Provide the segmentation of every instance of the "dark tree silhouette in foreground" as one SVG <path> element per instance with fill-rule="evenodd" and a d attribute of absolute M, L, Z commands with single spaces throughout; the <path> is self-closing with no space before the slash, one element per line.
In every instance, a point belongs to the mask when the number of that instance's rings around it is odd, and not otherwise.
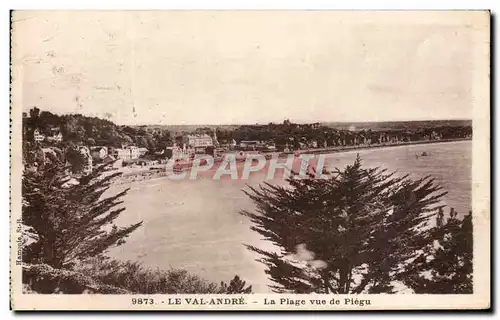
<path fill-rule="evenodd" d="M 128 189 L 112 196 L 101 198 L 108 189 L 112 179 L 120 174 L 115 174 L 105 177 L 101 176 L 102 170 L 96 170 L 91 174 L 78 179 L 79 185 L 67 186 L 70 179 L 69 170 L 64 161 L 53 161 L 45 165 L 39 166 L 37 170 L 25 170 L 22 182 L 22 193 L 23 199 L 22 212 L 23 222 L 28 228 L 27 234 L 35 241 L 24 249 L 24 261 L 32 263 L 44 263 L 56 268 L 68 268 L 76 262 L 92 257 L 104 252 L 111 247 L 123 243 L 125 238 L 142 224 L 141 222 L 125 227 L 118 227 L 112 223 L 125 208 L 118 208 L 123 201 L 119 200 L 127 193 Z"/>
<path fill-rule="evenodd" d="M 473 283 L 472 279 L 473 269 L 473 236 L 472 211 L 462 219 L 458 219 L 456 211 L 452 208 L 446 221 L 441 208 L 436 219 L 436 228 L 433 228 L 433 237 L 439 241 L 426 247 L 425 252 L 417 259 L 411 265 L 403 278 L 406 284 L 413 289 L 416 293 L 469 294 L 473 293 Z"/>
<path fill-rule="evenodd" d="M 271 288 L 278 292 L 311 293 L 389 293 L 396 292 L 395 283 L 410 285 L 418 291 L 421 277 L 415 277 L 416 272 L 409 274 L 413 262 L 429 257 L 431 252 L 428 248 L 443 235 L 442 226 L 433 226 L 431 217 L 436 216 L 442 206 L 438 203 L 444 194 L 430 177 L 414 180 L 406 176 L 400 177 L 379 168 L 363 169 L 359 155 L 354 163 L 343 170 L 331 172 L 328 179 L 315 179 L 312 174 L 306 179 L 288 179 L 289 186 L 276 186 L 265 183 L 258 188 L 251 188 L 246 194 L 256 203 L 256 212 L 242 211 L 243 215 L 248 216 L 255 225 L 250 228 L 259 233 L 274 244 L 276 249 L 267 251 L 248 244 L 249 249 L 262 255 L 260 261 L 267 266 L 266 272 L 275 283 Z M 450 247 L 450 250 L 462 250 L 457 247 Z M 442 261 L 446 262 L 447 258 L 443 256 Z"/>

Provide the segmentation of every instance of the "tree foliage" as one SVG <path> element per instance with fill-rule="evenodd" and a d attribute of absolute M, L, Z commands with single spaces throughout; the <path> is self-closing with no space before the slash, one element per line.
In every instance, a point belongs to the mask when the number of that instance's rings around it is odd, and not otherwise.
<path fill-rule="evenodd" d="M 344 170 L 331 172 L 328 179 L 317 179 L 311 174 L 308 179 L 288 179 L 288 186 L 276 186 L 265 183 L 258 188 L 251 188 L 246 192 L 256 205 L 256 212 L 242 211 L 243 215 L 248 216 L 254 224 L 251 228 L 273 243 L 277 250 L 266 250 L 248 245 L 249 249 L 262 255 L 260 261 L 267 266 L 266 272 L 275 283 L 271 288 L 278 292 L 313 293 L 391 293 L 397 290 L 396 285 L 403 283 L 417 289 L 415 282 L 406 281 L 413 261 L 430 255 L 428 248 L 440 234 L 431 224 L 431 217 L 436 216 L 442 206 L 439 201 L 444 194 L 429 176 L 414 181 L 407 176 L 397 176 L 379 168 L 363 168 L 359 157 Z"/>
<path fill-rule="evenodd" d="M 69 165 L 71 169 L 71 172 L 76 173 L 82 173 L 86 164 L 87 164 L 87 160 L 83 154 L 74 146 L 69 146 L 65 151 L 65 159 Z"/>
<path fill-rule="evenodd" d="M 245 281 L 241 280 L 239 276 L 235 276 L 229 283 L 223 282 L 219 284 L 207 281 L 182 269 L 158 269 L 146 268 L 137 262 L 124 261 L 126 262 L 113 260 L 105 257 L 99 256 L 77 266 L 76 271 L 84 274 L 91 275 L 93 279 L 109 286 L 121 288 L 133 293 L 150 294 L 160 294 L 193 293 L 234 294 L 251 293 L 252 287 L 246 285 Z"/>
<path fill-rule="evenodd" d="M 76 144 L 98 145 L 102 145 L 119 148 L 123 145 L 128 145 L 135 144 L 139 147 L 144 147 L 154 151 L 164 150 L 166 146 L 171 144 L 170 132 L 165 129 L 154 129 L 150 133 L 146 127 L 140 127 L 120 126 L 108 120 L 95 117 L 90 117 L 79 114 L 72 114 L 60 116 L 47 111 L 41 111 L 35 107 L 29 111 L 30 117 L 23 119 L 24 132 L 25 134 L 24 140 L 32 141 L 34 130 L 37 129 L 43 134 L 48 136 L 52 134 L 51 129 L 58 128 L 63 136 L 64 141 Z"/>
<path fill-rule="evenodd" d="M 460 139 L 472 136 L 472 126 L 464 123 L 459 123 L 453 124 L 441 121 L 440 122 L 420 123 L 417 125 L 409 123 L 405 125 L 399 124 L 398 127 L 390 127 L 394 124 L 387 123 L 388 128 L 379 128 L 377 124 L 371 124 L 376 131 L 365 127 L 360 130 L 350 130 L 339 125 L 331 126 L 319 123 L 313 124 L 297 124 L 286 120 L 282 123 L 270 123 L 266 125 L 242 125 L 229 132 L 218 131 L 218 136 L 226 139 L 267 141 L 272 140 L 282 149 L 286 144 L 289 148 L 296 149 L 301 149 L 301 143 L 306 143 L 316 141 L 318 147 L 324 147 L 325 141 L 328 147 L 337 146 L 353 146 L 363 144 L 370 144 L 387 143 L 393 140 L 403 142 L 425 140 L 430 140 L 434 134 L 443 139 Z"/>
<path fill-rule="evenodd" d="M 24 251 L 24 261 L 32 263 L 44 263 L 56 268 L 68 268 L 76 262 L 95 256 L 105 251 L 110 247 L 122 244 L 125 238 L 142 224 L 141 222 L 125 227 L 118 227 L 112 223 L 125 208 L 118 208 L 122 202 L 121 198 L 127 193 L 128 189 L 112 196 L 102 196 L 109 188 L 111 180 L 119 174 L 115 174 L 105 177 L 101 176 L 102 171 L 98 169 L 89 175 L 79 178 L 78 185 L 69 185 L 70 177 L 68 168 L 63 161 L 55 161 L 39 167 L 35 170 L 25 170 L 22 182 L 22 193 L 23 199 L 22 212 L 23 222 L 29 229 L 29 234 L 34 241 Z"/>
<path fill-rule="evenodd" d="M 252 286 L 246 286 L 246 282 L 242 280 L 239 276 L 236 275 L 230 282 L 229 285 L 223 282 L 221 282 L 221 288 L 219 289 L 220 293 L 235 294 L 247 294 L 252 293 Z"/>
<path fill-rule="evenodd" d="M 438 241 L 426 247 L 424 252 L 415 260 L 405 273 L 403 278 L 406 284 L 413 289 L 415 293 L 468 294 L 473 293 L 473 236 L 472 213 L 471 211 L 463 219 L 459 219 L 455 210 L 451 208 L 447 219 L 445 219 L 443 210 L 440 208 L 436 221 L 436 227 L 432 229 L 433 238 Z"/>

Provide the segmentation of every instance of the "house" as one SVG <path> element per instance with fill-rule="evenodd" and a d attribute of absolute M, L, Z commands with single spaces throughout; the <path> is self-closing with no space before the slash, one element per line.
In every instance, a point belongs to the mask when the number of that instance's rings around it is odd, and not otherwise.
<path fill-rule="evenodd" d="M 240 141 L 240 147 L 244 149 L 254 150 L 263 143 L 260 143 L 262 142 L 254 140 L 256 141 L 251 140 L 253 141 Z"/>
<path fill-rule="evenodd" d="M 47 140 L 57 142 L 62 142 L 63 138 L 62 134 L 60 132 L 52 136 L 48 137 L 47 136 Z"/>
<path fill-rule="evenodd" d="M 187 136 L 188 140 L 188 145 L 193 148 L 194 148 L 195 152 L 202 153 L 200 152 L 205 152 L 206 148 L 209 147 L 214 147 L 214 143 L 212 137 L 207 134 L 193 134 Z"/>
<path fill-rule="evenodd" d="M 139 148 L 138 149 L 139 153 L 139 157 L 141 157 L 145 155 L 148 151 L 148 149 L 143 147 Z"/>
<path fill-rule="evenodd" d="M 188 135 L 188 144 L 194 147 L 195 148 L 199 147 L 203 147 L 214 146 L 212 137 L 207 134 L 194 134 L 192 135 Z"/>
<path fill-rule="evenodd" d="M 430 139 L 433 140 L 440 140 L 442 139 L 442 135 L 434 131 L 433 130 L 430 136 Z"/>
<path fill-rule="evenodd" d="M 269 151 L 274 151 L 276 150 L 276 146 L 274 142 L 269 142 L 265 145 L 265 149 Z"/>
<path fill-rule="evenodd" d="M 128 149 L 116 148 L 111 152 L 111 156 L 112 156 L 116 159 L 129 160 L 131 159 L 130 155 L 130 151 Z"/>
<path fill-rule="evenodd" d="M 45 135 L 41 134 L 39 130 L 37 129 L 35 129 L 34 132 L 34 141 L 40 142 L 45 140 Z"/>
<path fill-rule="evenodd" d="M 63 138 L 62 134 L 61 133 L 59 128 L 51 128 L 51 134 L 53 135 L 46 137 L 47 142 L 48 141 L 55 142 L 62 142 Z"/>
<path fill-rule="evenodd" d="M 158 156 L 164 155 L 165 154 L 165 150 L 160 150 L 162 151 L 155 151 L 154 154 Z"/>
<path fill-rule="evenodd" d="M 129 146 L 125 149 L 128 150 L 130 153 L 130 159 L 138 159 L 140 155 L 139 148 L 135 146 Z"/>
<path fill-rule="evenodd" d="M 316 140 L 312 140 L 308 142 L 307 145 L 310 148 L 317 148 L 318 146 L 318 142 Z"/>
<path fill-rule="evenodd" d="M 108 155 L 108 148 L 104 146 L 93 146 L 95 147 L 91 147 L 91 155 L 94 161 L 101 161 L 107 157 Z"/>
<path fill-rule="evenodd" d="M 181 159 L 186 160 L 188 160 L 194 156 L 195 150 L 192 148 L 188 148 L 185 144 L 181 147 L 177 144 L 172 147 L 167 147 L 167 149 L 171 150 L 172 154 L 172 159 L 175 160 Z"/>
<path fill-rule="evenodd" d="M 396 134 L 395 136 L 390 137 L 390 142 L 393 143 L 397 143 L 399 142 L 399 138 Z"/>

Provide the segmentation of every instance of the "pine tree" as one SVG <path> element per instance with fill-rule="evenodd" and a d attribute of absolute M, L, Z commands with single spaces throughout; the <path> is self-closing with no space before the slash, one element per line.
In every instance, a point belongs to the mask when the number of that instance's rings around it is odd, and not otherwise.
<path fill-rule="evenodd" d="M 237 275 L 230 281 L 229 286 L 226 282 L 221 282 L 219 291 L 220 293 L 233 294 L 247 294 L 252 293 L 252 286 L 245 287 L 247 282 L 243 280 Z"/>
<path fill-rule="evenodd" d="M 473 268 L 473 238 L 472 211 L 462 219 L 458 219 L 456 210 L 450 208 L 449 217 L 445 220 L 443 209 L 441 209 L 436 219 L 436 227 L 432 229 L 432 238 L 436 241 L 426 247 L 425 251 L 415 260 L 407 271 L 404 277 L 405 284 L 413 289 L 415 293 L 430 294 L 469 294 L 473 293 L 473 284 L 472 280 Z"/>
<path fill-rule="evenodd" d="M 413 180 L 406 176 L 399 177 L 379 168 L 363 169 L 359 155 L 354 163 L 343 170 L 331 172 L 328 179 L 317 179 L 311 174 L 308 179 L 288 179 L 289 186 L 276 186 L 265 183 L 258 188 L 251 188 L 246 193 L 256 204 L 256 212 L 242 211 L 243 215 L 248 216 L 254 224 L 251 228 L 273 243 L 276 249 L 267 251 L 247 244 L 247 248 L 263 256 L 259 260 L 267 266 L 266 272 L 275 283 L 271 288 L 277 292 L 314 293 L 394 293 L 395 281 L 400 281 L 411 260 L 417 258 L 421 249 L 432 243 L 432 229 L 429 221 L 440 209 L 439 200 L 445 194 L 429 177 Z"/>
<path fill-rule="evenodd" d="M 97 255 L 105 251 L 110 247 L 122 244 L 125 238 L 142 224 L 141 222 L 125 227 L 118 227 L 112 223 L 125 208 L 116 208 L 122 203 L 121 198 L 127 193 L 128 189 L 109 197 L 101 197 L 109 188 L 112 179 L 120 174 L 113 174 L 106 177 L 102 177 L 102 168 L 95 171 L 91 175 L 80 177 L 78 185 L 68 186 L 67 182 L 70 178 L 69 168 L 64 161 L 52 161 L 33 169 L 26 164 L 22 181 L 22 195 L 23 199 L 22 210 L 23 223 L 28 227 L 27 235 L 36 241 L 26 247 L 23 253 L 25 262 L 34 263 L 44 263 L 56 268 L 70 268 L 74 263 Z"/>

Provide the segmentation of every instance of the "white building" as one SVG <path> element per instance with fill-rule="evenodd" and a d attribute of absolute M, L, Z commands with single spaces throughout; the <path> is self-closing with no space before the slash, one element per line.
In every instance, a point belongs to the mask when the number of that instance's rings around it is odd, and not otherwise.
<path fill-rule="evenodd" d="M 240 146 L 241 148 L 254 149 L 262 145 L 262 142 L 260 141 L 255 140 L 251 141 L 240 141 Z"/>
<path fill-rule="evenodd" d="M 266 149 L 270 151 L 274 151 L 276 150 L 276 146 L 274 142 L 270 143 L 267 143 L 266 145 Z"/>
<path fill-rule="evenodd" d="M 430 138 L 432 140 L 440 140 L 442 139 L 442 135 L 438 133 L 437 133 L 434 131 L 432 131 Z"/>
<path fill-rule="evenodd" d="M 46 139 L 47 141 L 56 142 L 62 142 L 63 138 L 63 137 L 61 133 L 59 128 L 51 128 L 51 136 L 47 136 Z"/>
<path fill-rule="evenodd" d="M 48 137 L 47 138 L 48 141 L 57 142 L 62 142 L 63 138 L 62 134 L 60 132 L 58 133 Z"/>
<path fill-rule="evenodd" d="M 35 129 L 34 132 L 34 141 L 41 142 L 39 141 L 44 141 L 45 139 L 45 135 L 41 134 L 38 129 Z"/>
<path fill-rule="evenodd" d="M 312 140 L 307 143 L 307 147 L 312 148 L 317 148 L 318 146 L 318 142 L 316 140 Z"/>
<path fill-rule="evenodd" d="M 189 148 L 184 145 L 181 147 L 177 145 L 172 146 L 174 147 L 170 147 L 166 148 L 172 150 L 172 157 L 173 161 L 182 159 L 183 160 L 189 160 L 194 156 L 195 152 L 194 148 Z"/>
<path fill-rule="evenodd" d="M 128 149 L 116 148 L 114 148 L 111 154 L 115 159 L 130 160 L 130 152 Z"/>
<path fill-rule="evenodd" d="M 207 134 L 194 134 L 192 135 L 188 135 L 188 145 L 189 145 L 195 148 L 199 148 L 203 147 L 204 148 L 214 146 L 213 140 L 212 137 Z"/>
<path fill-rule="evenodd" d="M 138 147 L 134 146 L 129 146 L 126 148 L 130 153 L 130 159 L 138 159 L 140 155 L 140 152 Z"/>
<path fill-rule="evenodd" d="M 188 147 L 190 148 L 194 148 L 195 152 L 200 153 L 202 153 L 206 152 L 206 148 L 210 147 L 214 147 L 214 145 L 213 138 L 207 134 L 192 134 L 194 135 L 189 135 L 187 136 L 188 140 Z"/>

